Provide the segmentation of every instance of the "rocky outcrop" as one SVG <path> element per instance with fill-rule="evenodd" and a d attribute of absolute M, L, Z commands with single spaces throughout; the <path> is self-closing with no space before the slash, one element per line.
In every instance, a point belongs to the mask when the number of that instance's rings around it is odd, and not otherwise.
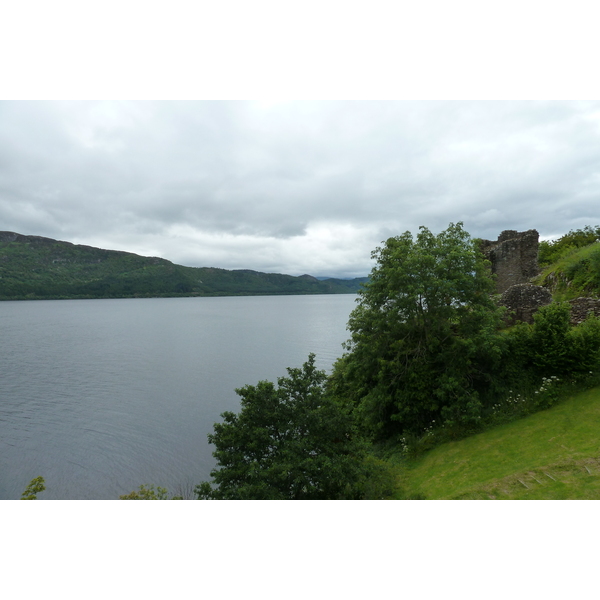
<path fill-rule="evenodd" d="M 0 242 L 13 242 L 38 243 L 52 243 L 56 241 L 52 239 L 39 236 L 29 236 L 7 231 L 0 231 Z"/>

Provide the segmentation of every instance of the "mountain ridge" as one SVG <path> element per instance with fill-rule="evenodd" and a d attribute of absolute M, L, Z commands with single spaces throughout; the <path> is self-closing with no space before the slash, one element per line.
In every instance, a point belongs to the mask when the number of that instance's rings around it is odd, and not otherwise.
<path fill-rule="evenodd" d="M 332 278 L 319 279 L 307 274 L 298 277 L 276 273 L 265 273 L 248 269 L 229 270 L 216 267 L 185 267 L 159 257 L 146 257 L 124 251 L 103 249 L 40 236 L 31 236 L 8 231 L 0 231 L 0 300 L 40 299 L 211 296 L 250 295 L 280 295 L 356 293 L 368 277 L 345 280 Z"/>

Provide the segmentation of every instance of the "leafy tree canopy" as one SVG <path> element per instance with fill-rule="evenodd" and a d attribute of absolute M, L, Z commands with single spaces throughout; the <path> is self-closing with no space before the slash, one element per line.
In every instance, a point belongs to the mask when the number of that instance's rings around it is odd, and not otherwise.
<path fill-rule="evenodd" d="M 314 354 L 310 354 L 307 362 L 300 368 L 288 368 L 288 377 L 278 378 L 278 388 L 272 382 L 262 381 L 255 385 L 247 385 L 235 391 L 241 398 L 241 411 L 237 414 L 228 411 L 222 414 L 224 422 L 214 424 L 214 433 L 207 436 L 216 449 L 213 454 L 218 462 L 218 467 L 211 472 L 214 487 L 206 481 L 195 488 L 199 499 L 346 499 L 363 497 L 373 478 L 373 464 L 366 459 L 366 443 L 357 435 L 348 408 L 332 400 L 325 392 L 326 373 L 315 368 Z"/>
<path fill-rule="evenodd" d="M 433 422 L 449 424 L 479 420 L 481 407 L 480 394 L 490 386 L 492 372 L 500 357 L 500 346 L 496 331 L 501 320 L 501 311 L 492 299 L 493 283 L 488 265 L 475 242 L 458 222 L 436 236 L 423 226 L 414 240 L 410 232 L 389 239 L 371 254 L 376 261 L 369 283 L 359 292 L 358 306 L 351 314 L 348 326 L 352 337 L 345 347 L 349 352 L 337 363 L 332 382 L 334 394 L 353 399 L 359 420 L 375 435 L 382 437 L 405 432 L 418 433 Z"/>

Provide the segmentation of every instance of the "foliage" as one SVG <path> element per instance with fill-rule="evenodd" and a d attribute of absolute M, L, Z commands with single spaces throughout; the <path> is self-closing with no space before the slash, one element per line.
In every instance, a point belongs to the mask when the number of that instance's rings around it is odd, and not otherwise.
<path fill-rule="evenodd" d="M 126 495 L 122 495 L 118 498 L 121 500 L 169 500 L 167 489 L 159 486 L 155 490 L 154 485 L 146 486 L 142 484 L 138 491 L 133 491 Z M 182 499 L 177 496 L 172 499 Z"/>
<path fill-rule="evenodd" d="M 582 392 L 562 394 L 563 401 L 544 411 L 493 428 L 462 440 L 444 444 L 406 463 L 402 474 L 402 492 L 397 498 L 406 498 L 418 495 L 432 499 L 470 498 L 525 499 L 600 499 L 600 469 L 598 465 L 597 424 L 600 413 L 600 386 Z"/>
<path fill-rule="evenodd" d="M 273 294 L 354 293 L 365 279 L 344 280 L 330 279 L 321 281 L 307 275 L 299 277 L 246 270 L 231 271 L 223 269 L 185 267 L 160 258 L 139 256 L 131 253 L 106 250 L 33 236 L 19 236 L 14 241 L 0 241 L 0 300 L 19 299 L 145 297 L 151 296 L 191 296 Z"/>
<path fill-rule="evenodd" d="M 388 239 L 384 246 L 375 250 L 372 256 L 378 262 L 370 276 L 370 281 L 359 293 L 359 305 L 351 314 L 348 326 L 352 336 L 346 347 L 349 352 L 337 363 L 330 385 L 335 396 L 351 399 L 356 408 L 355 413 L 362 424 L 374 435 L 384 438 L 403 433 L 419 433 L 432 423 L 461 424 L 478 422 L 481 412 L 481 398 L 492 385 L 493 374 L 501 358 L 501 339 L 496 333 L 501 319 L 501 312 L 492 298 L 493 284 L 487 263 L 474 242 L 459 222 L 436 236 L 423 226 L 414 241 L 410 232 Z"/>
<path fill-rule="evenodd" d="M 554 262 L 575 249 L 587 246 L 600 240 L 600 226 L 591 227 L 586 225 L 583 229 L 573 230 L 554 241 L 542 241 L 539 245 L 539 254 L 538 258 L 540 266 L 547 265 Z"/>
<path fill-rule="evenodd" d="M 600 296 L 600 243 L 594 243 L 584 247 L 571 249 L 554 262 L 547 266 L 537 278 L 536 283 L 550 289 L 555 300 L 568 300 L 581 296 L 596 297 Z"/>
<path fill-rule="evenodd" d="M 518 362 L 522 371 L 530 371 L 536 374 L 538 378 L 542 376 L 574 376 L 586 374 L 597 369 L 600 365 L 600 320 L 591 314 L 582 324 L 570 326 L 570 308 L 568 303 L 555 302 L 541 308 L 535 313 L 533 325 L 521 323 L 508 331 L 510 360 Z"/>
<path fill-rule="evenodd" d="M 40 493 L 46 489 L 45 484 L 44 478 L 40 476 L 31 480 L 21 497 L 21 500 L 37 500 L 37 494 Z"/>
<path fill-rule="evenodd" d="M 475 433 L 481 433 L 500 424 L 509 423 L 549 408 L 575 394 L 600 384 L 600 320 L 593 316 L 577 326 L 570 326 L 567 306 L 556 303 L 542 310 L 533 325 L 520 323 L 503 332 L 502 360 L 497 370 L 493 388 L 487 396 L 482 412 L 482 417 L 475 426 L 458 428 L 432 422 L 420 435 L 407 435 L 389 440 L 403 456 L 415 458 L 446 442 L 463 439 Z"/>
<path fill-rule="evenodd" d="M 270 381 L 261 381 L 256 385 L 247 385 L 235 391 L 241 398 L 241 409 L 239 413 L 226 412 L 222 414 L 223 422 L 214 424 L 214 433 L 207 436 L 216 449 L 213 453 L 219 466 L 211 472 L 212 484 L 204 482 L 195 487 L 199 499 L 351 499 L 373 494 L 380 498 L 385 492 L 385 475 L 376 460 L 367 458 L 367 444 L 356 432 L 348 407 L 333 400 L 325 392 L 326 373 L 315 368 L 315 355 L 311 353 L 302 368 L 288 368 L 288 377 L 278 378 L 278 388 Z"/>

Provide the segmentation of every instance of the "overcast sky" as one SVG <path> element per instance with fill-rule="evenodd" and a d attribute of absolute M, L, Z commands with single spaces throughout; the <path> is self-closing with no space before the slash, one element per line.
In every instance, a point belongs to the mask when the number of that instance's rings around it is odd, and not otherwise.
<path fill-rule="evenodd" d="M 494 239 L 503 229 L 537 229 L 543 238 L 562 235 L 572 228 L 600 224 L 600 102 L 323 101 L 271 102 L 214 101 L 154 102 L 33 102 L 5 101 L 0 103 L 0 229 L 165 258 L 182 265 L 347 277 L 367 275 L 372 266 L 370 252 L 386 238 L 424 225 L 437 232 L 460 220 L 472 236 Z"/>

